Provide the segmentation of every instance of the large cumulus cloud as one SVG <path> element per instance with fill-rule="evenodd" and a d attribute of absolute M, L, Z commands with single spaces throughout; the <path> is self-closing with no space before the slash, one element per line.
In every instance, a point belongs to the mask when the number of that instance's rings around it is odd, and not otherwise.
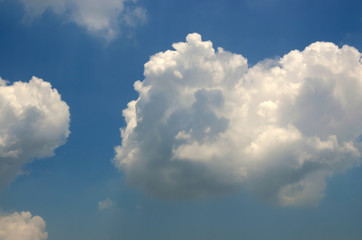
<path fill-rule="evenodd" d="M 143 8 L 135 4 L 135 0 L 67 0 L 17 0 L 24 4 L 25 12 L 25 19 L 28 21 L 40 16 L 49 10 L 56 14 L 60 15 L 65 21 L 72 21 L 78 25 L 86 28 L 91 33 L 97 34 L 107 39 L 112 39 L 120 32 L 121 27 L 134 27 L 139 24 L 145 22 L 146 18 L 146 10 Z"/>
<path fill-rule="evenodd" d="M 16 212 L 9 215 L 0 212 L 0 239 L 5 240 L 45 240 L 48 238 L 48 234 L 45 230 L 46 224 L 42 218 L 38 216 L 34 216 L 29 212 L 19 212 L 21 213 Z"/>
<path fill-rule="evenodd" d="M 16 82 L 10 86 L 7 82 L 0 78 L 0 190 L 22 172 L 22 168 L 26 163 L 30 162 L 35 158 L 40 158 L 52 156 L 56 148 L 64 144 L 69 134 L 69 127 L 70 115 L 68 105 L 62 100 L 57 90 L 52 88 L 50 84 L 38 78 L 34 77 L 28 82 Z"/>
<path fill-rule="evenodd" d="M 317 42 L 310 45 L 302 51 L 295 50 L 276 60 L 265 60 L 249 68 L 245 57 L 219 49 L 215 51 L 210 41 L 203 41 L 198 33 L 187 35 L 187 41 L 173 44 L 174 49 L 156 54 L 145 64 L 144 81 L 135 81 L 134 88 L 140 94 L 137 100 L 131 101 L 123 112 L 127 125 L 121 129 L 122 145 L 116 147 L 115 165 L 125 172 L 129 183 L 152 195 L 169 198 L 194 198 L 246 190 L 268 201 L 283 205 L 315 205 L 323 197 L 326 186 L 326 179 L 334 174 L 359 165 L 362 147 L 359 140 L 362 133 L 362 73 L 361 52 L 347 45 L 340 48 L 333 43 Z"/>

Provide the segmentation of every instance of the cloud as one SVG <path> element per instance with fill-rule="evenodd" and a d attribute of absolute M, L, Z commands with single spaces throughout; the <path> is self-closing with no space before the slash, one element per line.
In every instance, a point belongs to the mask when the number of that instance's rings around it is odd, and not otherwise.
<path fill-rule="evenodd" d="M 42 218 L 38 216 L 32 216 L 30 212 L 24 212 L 24 211 L 20 213 L 16 212 L 10 215 L 5 215 L 0 212 L 0 239 L 5 240 L 45 240 L 48 238 L 48 234 L 45 230 L 46 224 Z"/>
<path fill-rule="evenodd" d="M 69 127 L 70 115 L 68 106 L 61 98 L 56 89 L 52 89 L 50 83 L 44 81 L 34 76 L 28 83 L 24 82 L 16 82 L 9 86 L 7 82 L 0 78 L 0 190 L 17 176 L 22 173 L 22 168 L 25 164 L 30 162 L 35 158 L 49 157 L 54 155 L 54 150 L 65 143 L 69 133 Z"/>
<path fill-rule="evenodd" d="M 127 125 L 121 129 L 122 145 L 115 148 L 114 164 L 124 171 L 130 184 L 153 196 L 175 199 L 197 198 L 241 191 L 247 191 L 269 202 L 284 205 L 316 205 L 324 195 L 327 178 L 360 164 L 362 145 L 357 139 L 362 133 L 362 75 L 361 52 L 347 45 L 340 48 L 333 43 L 317 42 L 310 45 L 302 51 L 294 50 L 277 60 L 264 60 L 252 67 L 248 67 L 246 58 L 219 48 L 215 51 L 210 41 L 203 41 L 198 33 L 187 35 L 187 41 L 173 44 L 174 50 L 157 53 L 145 64 L 144 81 L 135 81 L 134 88 L 139 94 L 139 99 L 129 102 L 123 114 Z"/>
<path fill-rule="evenodd" d="M 119 35 L 120 27 L 134 27 L 145 22 L 146 20 L 146 9 L 136 5 L 136 1 L 132 0 L 105 0 L 101 1 L 97 0 L 49 0 L 45 1 L 41 0 L 18 0 L 24 5 L 25 13 L 25 19 L 28 21 L 41 16 L 48 10 L 61 16 L 64 20 L 73 22 L 82 27 L 85 27 L 89 32 L 103 37 L 109 40 Z"/>
<path fill-rule="evenodd" d="M 108 198 L 104 200 L 99 202 L 98 205 L 98 210 L 104 210 L 112 207 L 116 204 L 113 201 Z"/>

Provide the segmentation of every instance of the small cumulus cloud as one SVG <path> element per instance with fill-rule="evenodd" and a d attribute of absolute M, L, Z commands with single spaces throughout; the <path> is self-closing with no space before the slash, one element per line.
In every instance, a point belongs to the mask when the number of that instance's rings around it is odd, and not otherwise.
<path fill-rule="evenodd" d="M 250 68 L 242 55 L 225 51 L 221 48 L 214 49 L 211 41 L 203 41 L 198 33 L 187 35 L 187 41 L 173 44 L 174 49 L 155 54 L 145 65 L 144 80 L 135 82 L 134 87 L 139 95 L 138 99 L 131 101 L 123 113 L 127 125 L 121 129 L 122 144 L 115 148 L 114 164 L 124 171 L 130 184 L 154 196 L 175 199 L 189 199 L 242 191 L 247 191 L 269 202 L 284 205 L 316 205 L 324 195 L 328 177 L 359 165 L 361 160 L 362 142 L 357 140 L 362 134 L 362 74 L 361 53 L 355 48 L 348 46 L 339 47 L 332 43 L 316 42 L 306 47 L 303 51 L 293 50 L 279 59 L 262 61 Z"/>
<path fill-rule="evenodd" d="M 11 85 L 6 81 L 0 78 L 0 189 L 13 180 L 17 175 L 22 174 L 22 167 L 36 158 L 48 157 L 54 155 L 54 150 L 65 143 L 70 132 L 69 129 L 70 115 L 68 105 L 62 100 L 60 95 L 56 89 L 52 88 L 51 84 L 37 77 L 33 77 L 29 82 L 16 82 Z"/>
<path fill-rule="evenodd" d="M 46 1 L 38 0 L 18 0 L 24 5 L 25 13 L 25 19 L 28 21 L 41 16 L 48 10 L 49 10 L 58 15 L 66 22 L 73 22 L 82 27 L 86 28 L 88 32 L 95 34 L 110 40 L 116 37 L 120 32 L 123 27 L 132 28 L 136 27 L 137 25 L 145 23 L 147 18 L 147 10 L 137 5 L 136 1 L 132 0 L 105 0 L 101 1 L 95 0 L 50 0 Z"/>
<path fill-rule="evenodd" d="M 98 210 L 103 210 L 111 208 L 115 206 L 115 203 L 111 200 L 108 198 L 104 200 L 99 202 L 98 205 Z"/>
<path fill-rule="evenodd" d="M 46 225 L 45 221 L 39 216 L 32 216 L 31 212 L 26 212 L 16 212 L 9 215 L 3 214 L 5 213 L 0 212 L 0 239 L 3 240 L 46 240 L 48 237 L 48 233 L 45 231 Z"/>

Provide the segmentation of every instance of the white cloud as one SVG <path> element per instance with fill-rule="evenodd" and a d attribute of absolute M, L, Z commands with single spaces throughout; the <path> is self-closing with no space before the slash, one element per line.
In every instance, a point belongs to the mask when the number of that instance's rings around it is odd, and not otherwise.
<path fill-rule="evenodd" d="M 200 35 L 195 33 L 187 36 L 187 42 L 173 44 L 174 49 L 156 54 L 145 65 L 145 79 L 134 84 L 139 96 L 137 100 L 131 101 L 123 112 L 127 126 L 121 130 L 122 144 L 116 147 L 115 165 L 125 172 L 129 183 L 152 195 L 169 198 L 194 198 L 245 190 L 250 192 L 268 201 L 284 205 L 315 205 L 324 195 L 327 178 L 360 164 L 362 145 L 357 139 L 362 135 L 362 75 L 361 52 L 347 45 L 339 48 L 332 43 L 318 42 L 312 44 L 302 51 L 293 50 L 278 60 L 265 60 L 250 68 L 243 56 L 225 51 L 221 48 L 215 51 L 210 41 L 202 41 Z"/>
<path fill-rule="evenodd" d="M 46 224 L 42 218 L 38 216 L 32 216 L 30 212 L 24 212 L 24 211 L 20 213 L 16 212 L 10 215 L 5 215 L 0 212 L 0 239 L 5 240 L 45 240 L 48 238 L 48 234 L 45 230 Z"/>
<path fill-rule="evenodd" d="M 34 77 L 28 83 L 22 82 L 16 82 L 9 86 L 4 80 L 0 78 L 0 189 L 14 179 L 17 175 L 21 174 L 22 168 L 25 164 L 30 162 L 35 158 L 40 158 L 52 156 L 56 148 L 64 144 L 69 134 L 69 125 L 70 117 L 68 105 L 62 100 L 56 89 L 52 89 L 51 84 L 38 78 Z"/>
<path fill-rule="evenodd" d="M 104 200 L 99 202 L 98 205 L 98 210 L 104 210 L 112 207 L 116 204 L 113 201 L 108 198 Z"/>
<path fill-rule="evenodd" d="M 66 21 L 71 21 L 82 27 L 84 27 L 91 33 L 99 35 L 109 40 L 114 38 L 120 31 L 120 27 L 134 27 L 145 22 L 147 13 L 145 9 L 136 5 L 136 1 L 132 0 L 105 0 L 101 1 L 97 0 L 46 0 L 48 1 L 40 0 L 18 0 L 24 4 L 26 19 L 31 20 L 42 15 L 42 14 L 48 10 L 52 11 L 56 14 L 60 15 Z"/>

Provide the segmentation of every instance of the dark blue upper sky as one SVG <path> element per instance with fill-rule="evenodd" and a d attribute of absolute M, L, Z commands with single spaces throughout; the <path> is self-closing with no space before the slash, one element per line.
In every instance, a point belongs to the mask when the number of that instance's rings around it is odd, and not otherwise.
<path fill-rule="evenodd" d="M 19 177 L 5 188 L 0 197 L 0 208 L 8 212 L 27 210 L 42 217 L 46 222 L 50 240 L 78 239 L 127 239 L 131 240 L 142 239 L 279 239 L 360 239 L 362 235 L 362 168 L 356 168 L 328 180 L 326 195 L 317 207 L 281 207 L 262 202 L 246 193 L 189 201 L 171 201 L 152 198 L 128 186 L 122 173 L 112 165 L 111 160 L 114 156 L 113 147 L 120 144 L 119 128 L 126 126 L 121 112 L 130 101 L 139 97 L 133 89 L 134 80 L 143 80 L 144 65 L 153 54 L 171 49 L 171 43 L 183 41 L 188 33 L 197 32 L 206 40 L 212 40 L 213 46 L 244 55 L 251 66 L 266 58 L 275 58 L 295 49 L 303 50 L 306 46 L 316 41 L 330 41 L 340 46 L 348 44 L 362 51 L 362 2 L 357 0 L 288 0 L 224 0 L 177 1 L 173 0 L 139 0 L 137 4 L 147 10 L 147 21 L 135 27 L 122 28 L 121 33 L 109 42 L 97 34 L 89 33 L 85 28 L 63 18 L 49 10 L 31 22 L 24 22 L 24 7 L 20 2 L 13 0 L 2 0 L 0 4 L 0 77 L 10 81 L 28 81 L 33 75 L 50 82 L 70 107 L 71 119 L 70 136 L 66 144 L 57 149 L 54 157 L 33 162 L 25 167 L 30 173 Z M 111 199 L 117 206 L 103 211 L 97 210 L 98 202 L 107 198 Z"/>

